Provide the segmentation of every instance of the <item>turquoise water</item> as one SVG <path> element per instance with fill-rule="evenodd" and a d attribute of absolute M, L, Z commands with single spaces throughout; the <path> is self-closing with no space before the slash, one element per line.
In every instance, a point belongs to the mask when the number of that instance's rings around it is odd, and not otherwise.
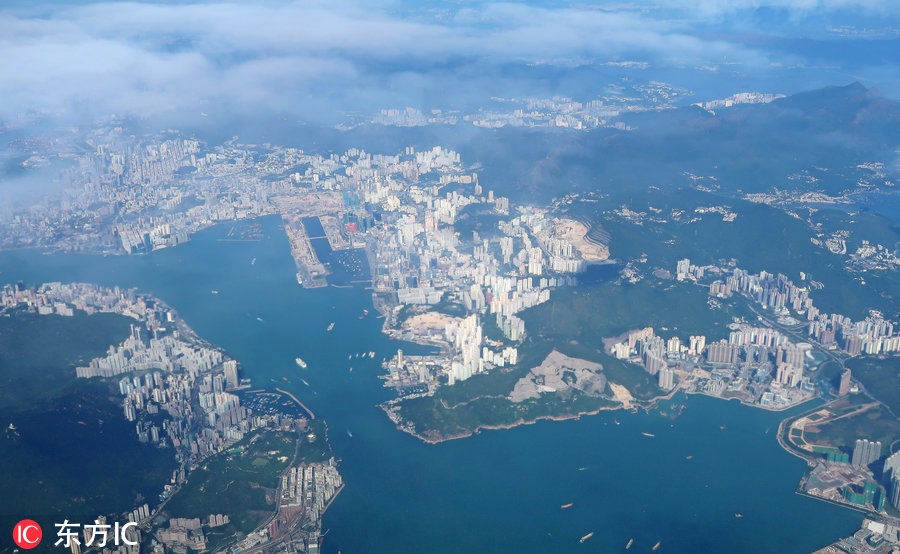
<path fill-rule="evenodd" d="M 673 420 L 657 414 L 614 412 L 566 422 L 544 422 L 430 446 L 396 430 L 375 404 L 390 397 L 378 378 L 380 360 L 392 354 L 398 346 L 380 333 L 381 319 L 361 315 L 365 307 L 372 313 L 370 294 L 362 288 L 303 289 L 296 284 L 289 248 L 275 218 L 262 219 L 267 238 L 259 242 L 220 242 L 228 227 L 205 230 L 187 244 L 147 256 L 99 257 L 18 251 L 0 253 L 0 282 L 89 281 L 109 285 L 136 286 L 169 302 L 200 335 L 230 351 L 256 386 L 278 386 L 292 391 L 320 417 L 326 418 L 347 486 L 325 516 L 326 552 L 500 551 L 555 552 L 578 550 L 596 552 L 619 551 L 634 537 L 634 552 L 645 552 L 661 541 L 660 552 L 712 551 L 723 552 L 808 552 L 858 529 L 861 514 L 793 494 L 805 464 L 782 450 L 773 436 L 782 416 L 709 398 L 688 398 L 683 415 Z M 376 351 L 375 360 L 347 359 L 349 353 Z M 292 360 L 300 355 L 309 363 L 308 369 L 299 369 Z M 595 536 L 581 545 L 577 539 L 593 530 Z M 331 320 L 337 324 L 330 334 L 324 330 Z M 572 509 L 561 510 L 559 505 L 574 502 Z"/>

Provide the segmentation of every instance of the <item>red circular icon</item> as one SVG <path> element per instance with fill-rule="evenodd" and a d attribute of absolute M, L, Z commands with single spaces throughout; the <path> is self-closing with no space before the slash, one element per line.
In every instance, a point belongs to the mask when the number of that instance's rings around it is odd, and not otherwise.
<path fill-rule="evenodd" d="M 35 521 L 25 519 L 16 524 L 13 531 L 13 537 L 14 541 L 20 548 L 27 549 L 35 548 L 41 541 L 42 537 L 42 531 L 40 527 Z"/>

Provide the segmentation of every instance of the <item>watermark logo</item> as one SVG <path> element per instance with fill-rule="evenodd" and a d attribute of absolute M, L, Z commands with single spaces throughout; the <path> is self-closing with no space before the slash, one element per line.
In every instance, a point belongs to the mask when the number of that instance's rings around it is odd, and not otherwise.
<path fill-rule="evenodd" d="M 129 522 L 122 524 L 115 522 L 111 525 L 97 520 L 92 524 L 73 523 L 66 519 L 61 523 L 53 524 L 57 529 L 57 539 L 53 546 L 74 550 L 81 546 L 102 548 L 108 545 L 118 546 L 123 544 L 129 546 L 138 546 L 140 534 L 137 523 Z M 26 519 L 17 523 L 13 529 L 13 540 L 18 547 L 24 549 L 33 549 L 39 545 L 43 537 L 42 529 L 35 521 Z"/>
<path fill-rule="evenodd" d="M 23 549 L 30 549 L 34 548 L 41 542 L 42 536 L 42 529 L 35 521 L 26 519 L 21 521 L 16 524 L 13 530 L 13 539 L 17 546 Z"/>

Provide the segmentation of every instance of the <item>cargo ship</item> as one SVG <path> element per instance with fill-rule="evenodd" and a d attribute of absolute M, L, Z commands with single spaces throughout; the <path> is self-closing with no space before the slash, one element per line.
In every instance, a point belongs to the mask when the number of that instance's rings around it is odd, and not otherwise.
<path fill-rule="evenodd" d="M 562 509 L 567 509 L 573 506 L 575 504 L 570 502 L 570 503 L 565 504 L 560 507 Z"/>
<path fill-rule="evenodd" d="M 327 330 L 329 332 L 333 330 L 335 324 L 336 323 L 332 322 L 328 325 Z"/>
<path fill-rule="evenodd" d="M 631 538 L 626 545 L 625 550 L 629 550 L 633 544 L 634 540 L 635 539 Z"/>
<path fill-rule="evenodd" d="M 298 366 L 302 368 L 306 368 L 307 364 L 302 358 L 298 357 L 296 359 L 295 357 L 295 362 Z"/>
<path fill-rule="evenodd" d="M 587 540 L 591 538 L 594 534 L 594 532 L 590 532 L 582 537 L 581 538 L 578 542 L 583 543 Z"/>

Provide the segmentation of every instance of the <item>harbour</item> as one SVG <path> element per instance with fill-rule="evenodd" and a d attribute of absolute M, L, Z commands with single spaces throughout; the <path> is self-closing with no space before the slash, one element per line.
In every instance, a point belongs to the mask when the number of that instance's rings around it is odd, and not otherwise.
<path fill-rule="evenodd" d="M 430 446 L 396 430 L 375 405 L 391 396 L 377 378 L 377 360 L 394 354 L 398 343 L 382 336 L 379 319 L 357 317 L 363 308 L 371 307 L 371 293 L 362 287 L 305 289 L 297 285 L 288 239 L 274 231 L 279 218 L 264 218 L 267 237 L 257 242 L 218 242 L 221 226 L 197 234 L 189 243 L 141 257 L 91 257 L 22 251 L 0 253 L 0 278 L 13 282 L 82 281 L 139 288 L 172 304 L 197 333 L 225 348 L 240 364 L 256 388 L 277 380 L 277 390 L 291 394 L 307 413 L 327 421 L 330 428 L 352 430 L 330 434 L 346 486 L 324 516 L 325 552 L 438 550 L 448 552 L 493 550 L 530 552 L 565 551 L 591 530 L 590 547 L 599 551 L 619 551 L 631 538 L 637 546 L 662 542 L 664 551 L 767 551 L 809 552 L 857 529 L 862 515 L 793 493 L 805 464 L 787 453 L 765 431 L 791 413 L 776 414 L 710 398 L 693 396 L 677 400 L 686 407 L 675 420 L 653 412 L 603 414 L 564 421 L 545 421 L 508 430 L 486 431 L 465 439 Z M 392 524 L 396 513 L 436 513 L 441 517 L 400 528 Z M 445 478 L 420 480 L 412 477 L 423 466 Z M 366 352 L 352 362 L 359 371 L 333 371 L 347 363 L 345 357 Z M 295 359 L 299 351 L 309 366 L 300 382 Z M 267 322 L 262 325 L 244 314 L 257 314 Z M 404 352 L 416 354 L 415 345 L 403 344 Z M 217 289 L 219 296 L 197 293 Z M 523 505 L 540 506 L 525 512 Z M 335 322 L 332 333 L 322 332 Z"/>

